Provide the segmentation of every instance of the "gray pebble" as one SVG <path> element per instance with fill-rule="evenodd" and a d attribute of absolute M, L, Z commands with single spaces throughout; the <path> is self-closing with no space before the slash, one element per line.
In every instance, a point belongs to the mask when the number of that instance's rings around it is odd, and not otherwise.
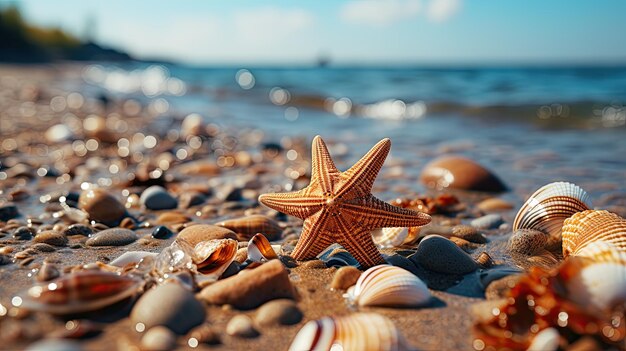
<path fill-rule="evenodd" d="M 144 335 L 141 340 L 141 349 L 148 351 L 160 351 L 171 350 L 175 348 L 177 336 L 169 329 L 165 327 L 161 326 L 155 326 L 157 327 L 150 328 Z"/>
<path fill-rule="evenodd" d="M 33 236 L 35 234 L 35 230 L 33 228 L 25 226 L 21 226 L 16 229 L 13 233 L 13 237 L 16 239 L 21 240 L 30 240 Z"/>
<path fill-rule="evenodd" d="M 140 197 L 140 203 L 147 208 L 153 210 L 175 209 L 178 205 L 178 202 L 173 196 L 168 193 L 166 189 L 160 186 L 154 185 L 144 190 Z"/>
<path fill-rule="evenodd" d="M 227 334 L 234 336 L 249 338 L 253 338 L 258 336 L 259 332 L 254 328 L 251 318 L 245 315 L 235 315 L 228 323 L 226 329 Z"/>
<path fill-rule="evenodd" d="M 478 229 L 495 229 L 505 222 L 504 221 L 501 215 L 497 214 L 489 214 L 475 219 L 470 222 L 470 225 Z"/>
<path fill-rule="evenodd" d="M 299 323 L 302 319 L 303 315 L 295 302 L 289 299 L 278 299 L 267 302 L 258 309 L 255 319 L 256 323 L 261 326 L 293 325 Z"/>
<path fill-rule="evenodd" d="M 478 267 L 477 263 L 466 253 L 451 241 L 441 236 L 435 235 L 428 235 L 418 245 L 416 253 L 409 257 L 412 261 L 429 270 L 436 272 L 448 274 L 466 274 L 475 271 Z"/>
<path fill-rule="evenodd" d="M 19 214 L 17 207 L 13 204 L 3 204 L 5 205 L 0 205 L 0 221 L 7 221 L 14 218 L 18 216 Z"/>
<path fill-rule="evenodd" d="M 137 240 L 138 238 L 136 234 L 132 230 L 120 228 L 113 228 L 101 231 L 94 235 L 86 241 L 86 246 L 121 246 L 129 244 Z"/>
<path fill-rule="evenodd" d="M 85 225 L 81 224 L 73 224 L 66 228 L 63 233 L 67 236 L 76 235 L 90 236 L 93 232 L 93 230 L 89 227 Z"/>

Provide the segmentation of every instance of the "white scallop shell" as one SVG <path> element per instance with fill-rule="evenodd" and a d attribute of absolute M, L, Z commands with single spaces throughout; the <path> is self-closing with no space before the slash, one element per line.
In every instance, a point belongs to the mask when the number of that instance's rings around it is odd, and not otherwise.
<path fill-rule="evenodd" d="M 568 278 L 566 284 L 570 299 L 583 306 L 591 306 L 600 310 L 607 310 L 617 305 L 626 303 L 626 252 L 620 250 L 614 245 L 610 243 L 601 241 L 597 241 L 589 244 L 582 248 L 577 254 L 578 257 L 584 257 L 585 260 L 578 273 Z"/>
<path fill-rule="evenodd" d="M 578 252 L 591 243 L 597 241 L 603 241 L 611 243 L 619 250 L 626 252 L 626 220 L 613 213 L 603 210 L 590 210 L 575 214 L 564 222 L 562 238 L 563 240 L 563 253 L 564 257 L 570 255 L 578 255 Z"/>
<path fill-rule="evenodd" d="M 306 323 L 300 330 L 290 346 L 289 351 L 300 351 L 304 350 L 317 351 L 339 350 L 362 351 L 393 351 L 413 350 L 404 340 L 402 336 L 395 326 L 388 318 L 376 313 L 355 313 L 350 315 L 338 317 L 326 317 Z"/>
<path fill-rule="evenodd" d="M 560 237 L 563 221 L 576 213 L 590 209 L 592 206 L 589 195 L 581 188 L 574 184 L 566 182 L 556 182 L 545 185 L 532 194 L 518 212 L 513 223 L 513 230 L 524 229 L 533 229 L 541 231 L 555 237 Z"/>
<path fill-rule="evenodd" d="M 378 265 L 367 270 L 361 274 L 355 285 L 348 290 L 346 297 L 359 306 L 418 306 L 423 305 L 430 300 L 431 295 L 425 283 L 412 273 L 404 269 L 389 265 Z"/>
<path fill-rule="evenodd" d="M 380 228 L 376 229 L 371 232 L 374 243 L 380 248 L 389 248 L 398 246 L 402 244 L 408 236 L 409 232 L 408 228 L 404 227 L 390 227 L 388 228 Z"/>

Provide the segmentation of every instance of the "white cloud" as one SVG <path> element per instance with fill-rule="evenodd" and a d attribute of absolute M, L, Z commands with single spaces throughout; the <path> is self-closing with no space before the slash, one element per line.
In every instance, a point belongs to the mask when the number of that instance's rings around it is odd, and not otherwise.
<path fill-rule="evenodd" d="M 411 18 L 417 16 L 421 9 L 421 0 L 389 0 L 385 1 L 369 0 L 360 1 L 356 0 L 345 4 L 341 11 L 340 15 L 343 20 L 354 23 L 381 26 L 385 26 L 398 21 Z"/>
<path fill-rule="evenodd" d="M 461 6 L 461 0 L 431 0 L 428 5 L 426 13 L 428 18 L 432 21 L 437 22 L 442 22 L 447 20 L 451 17 L 458 12 Z"/>

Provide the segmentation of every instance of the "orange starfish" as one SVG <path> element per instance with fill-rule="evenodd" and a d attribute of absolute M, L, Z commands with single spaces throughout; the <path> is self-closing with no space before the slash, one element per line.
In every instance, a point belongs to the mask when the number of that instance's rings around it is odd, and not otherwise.
<path fill-rule="evenodd" d="M 338 171 L 321 136 L 315 136 L 312 145 L 312 171 L 310 184 L 299 192 L 264 194 L 259 197 L 259 201 L 266 206 L 304 220 L 302 234 L 291 256 L 298 260 L 313 259 L 324 249 L 335 242 L 341 245 L 357 259 L 365 269 L 385 262 L 375 245 L 371 235 L 373 229 L 387 227 L 404 227 L 421 226 L 430 223 L 430 216 L 423 213 L 397 207 L 378 199 L 371 194 L 373 184 L 390 150 L 390 139 L 383 139 L 352 167 L 344 173 Z"/>

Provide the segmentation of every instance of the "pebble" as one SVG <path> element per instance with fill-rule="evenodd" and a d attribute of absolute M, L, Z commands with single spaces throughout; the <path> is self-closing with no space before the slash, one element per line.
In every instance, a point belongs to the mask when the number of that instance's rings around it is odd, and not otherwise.
<path fill-rule="evenodd" d="M 487 240 L 484 235 L 480 233 L 477 229 L 471 226 L 463 225 L 458 225 L 452 228 L 452 235 L 469 241 L 474 243 L 483 244 L 487 242 Z"/>
<path fill-rule="evenodd" d="M 471 226 L 478 229 L 495 229 L 505 222 L 504 221 L 501 215 L 497 214 L 489 214 L 472 220 L 470 223 Z"/>
<path fill-rule="evenodd" d="M 105 189 L 97 188 L 87 189 L 82 191 L 78 200 L 78 207 L 87 213 L 90 220 L 103 223 L 109 226 L 114 225 L 118 225 L 120 222 L 127 214 L 126 209 L 123 204 L 118 201 L 115 197 L 108 193 Z"/>
<path fill-rule="evenodd" d="M 529 229 L 519 229 L 512 234 L 508 241 L 507 248 L 510 252 L 531 256 L 543 250 L 548 240 L 549 235 L 537 230 Z"/>
<path fill-rule="evenodd" d="M 248 240 L 257 233 L 261 233 L 270 241 L 280 240 L 283 230 L 276 221 L 268 217 L 261 215 L 252 215 L 249 216 L 231 219 L 217 223 L 216 225 L 227 228 L 238 234 L 240 240 L 244 241 Z"/>
<path fill-rule="evenodd" d="M 340 267 L 335 273 L 332 280 L 331 284 L 331 288 L 337 290 L 346 290 L 351 286 L 355 285 L 362 272 L 355 267 L 351 266 L 346 266 L 344 267 Z"/>
<path fill-rule="evenodd" d="M 14 204 L 6 203 L 7 204 L 0 205 L 0 221 L 7 221 L 14 218 L 19 216 L 19 213 L 17 208 Z"/>
<path fill-rule="evenodd" d="M 429 270 L 441 273 L 450 274 L 466 274 L 475 271 L 478 267 L 477 263 L 470 256 L 451 241 L 441 236 L 435 235 L 429 235 L 423 239 L 417 247 L 417 252 L 409 257 L 412 261 Z"/>
<path fill-rule="evenodd" d="M 267 326 L 290 325 L 297 324 L 302 320 L 303 316 L 301 311 L 293 300 L 285 299 L 276 299 L 268 302 L 262 305 L 258 310 L 255 317 L 255 322 L 260 326 Z"/>
<path fill-rule="evenodd" d="M 12 263 L 11 257 L 5 254 L 0 254 L 0 266 L 5 265 Z"/>
<path fill-rule="evenodd" d="M 178 206 L 178 202 L 173 196 L 168 193 L 166 189 L 160 186 L 155 185 L 150 187 L 149 187 L 143 191 L 140 197 L 140 203 L 147 208 L 153 210 L 158 210 L 173 209 Z"/>
<path fill-rule="evenodd" d="M 133 327 L 138 323 L 143 323 L 144 327 L 147 329 L 160 325 L 168 328 L 179 335 L 185 334 L 194 327 L 204 322 L 206 315 L 204 306 L 194 296 L 189 290 L 176 283 L 168 283 L 158 286 L 146 292 L 137 302 L 132 311 L 130 316 Z"/>
<path fill-rule="evenodd" d="M 232 336 L 242 337 L 247 338 L 253 338 L 258 336 L 259 332 L 255 329 L 251 318 L 245 315 L 240 314 L 233 317 L 228 323 L 226 327 L 226 333 Z"/>
<path fill-rule="evenodd" d="M 23 226 L 16 228 L 13 233 L 13 237 L 16 239 L 21 240 L 28 240 L 32 239 L 33 235 L 35 234 L 35 230 L 31 227 Z"/>
<path fill-rule="evenodd" d="M 108 263 L 109 265 L 119 267 L 121 268 L 126 266 L 131 263 L 139 263 L 143 259 L 153 259 L 159 254 L 145 251 L 129 251 L 123 253 L 112 261 Z"/>
<path fill-rule="evenodd" d="M 176 342 L 177 336 L 169 329 L 165 327 L 161 326 L 156 326 L 151 328 L 145 333 L 141 339 L 141 350 L 150 351 L 162 351 L 171 350 L 176 347 Z"/>
<path fill-rule="evenodd" d="M 295 292 L 288 275 L 288 271 L 279 260 L 272 260 L 252 270 L 245 270 L 234 276 L 219 281 L 203 289 L 198 295 L 199 298 L 210 304 L 221 305 L 228 304 L 240 309 L 250 309 L 255 308 L 266 302 L 274 299 L 283 298 L 295 299 Z"/>
<path fill-rule="evenodd" d="M 476 205 L 477 208 L 483 212 L 487 213 L 505 211 L 513 209 L 513 205 L 505 200 L 498 198 L 487 198 Z"/>
<path fill-rule="evenodd" d="M 155 227 L 151 234 L 152 238 L 159 239 L 166 239 L 172 236 L 173 232 L 165 226 L 158 226 L 156 227 Z"/>
<path fill-rule="evenodd" d="M 36 276 L 36 280 L 40 282 L 44 282 L 52 280 L 57 278 L 60 276 L 60 272 L 57 267 L 53 264 L 52 263 L 44 262 L 41 267 L 38 271 Z"/>
<path fill-rule="evenodd" d="M 86 246 L 121 246 L 126 245 L 132 243 L 138 239 L 138 238 L 134 231 L 128 229 L 118 228 L 110 228 L 97 233 L 90 237 L 86 242 Z"/>
<path fill-rule="evenodd" d="M 71 340 L 51 338 L 52 339 L 44 339 L 33 343 L 28 346 L 24 351 L 78 351 L 82 350 L 81 344 L 77 342 Z"/>
<path fill-rule="evenodd" d="M 399 267 L 411 272 L 415 275 L 419 275 L 419 270 L 412 261 L 405 257 L 399 254 L 392 254 L 394 255 L 387 256 L 383 255 L 386 262 L 394 266 Z"/>
<path fill-rule="evenodd" d="M 213 330 L 210 325 L 204 324 L 193 329 L 189 334 L 188 342 L 188 346 L 195 348 L 200 344 L 216 345 L 221 343 L 220 334 Z"/>
<path fill-rule="evenodd" d="M 191 218 L 184 214 L 175 212 L 166 212 L 161 214 L 157 217 L 156 222 L 160 224 L 170 224 L 168 225 L 177 224 L 181 224 L 186 223 L 191 221 Z"/>
<path fill-rule="evenodd" d="M 36 242 L 41 243 L 49 244 L 50 245 L 62 247 L 67 245 L 68 241 L 67 237 L 63 234 L 52 230 L 47 230 L 36 235 L 33 240 Z"/>
<path fill-rule="evenodd" d="M 136 224 L 132 217 L 127 217 L 123 219 L 122 220 L 119 225 L 119 227 L 127 229 L 131 229 L 131 230 L 136 228 Z"/>
<path fill-rule="evenodd" d="M 298 264 L 296 260 L 292 257 L 288 255 L 278 255 L 280 261 L 288 268 L 294 268 L 298 266 Z"/>
<path fill-rule="evenodd" d="M 224 202 L 237 202 L 242 200 L 242 189 L 239 187 L 230 184 L 226 185 L 220 187 L 216 192 L 215 197 Z"/>
<path fill-rule="evenodd" d="M 191 191 L 189 192 L 184 192 L 179 196 L 178 203 L 178 207 L 182 209 L 187 209 L 193 206 L 201 205 L 206 202 L 207 198 L 204 194 L 199 192 Z"/>
<path fill-rule="evenodd" d="M 37 251 L 42 253 L 47 252 L 52 252 L 56 251 L 56 248 L 53 246 L 49 244 L 43 243 L 37 243 L 33 245 L 32 244 L 31 248 Z"/>
<path fill-rule="evenodd" d="M 454 236 L 449 237 L 449 241 L 450 240 L 465 252 L 471 253 L 478 245 L 470 242 L 470 241 Z"/>
<path fill-rule="evenodd" d="M 237 237 L 235 233 L 229 229 L 214 225 L 200 224 L 196 224 L 198 225 L 193 225 L 184 229 L 178 234 L 177 239 L 183 239 L 195 246 L 198 242 L 207 241 L 215 239 L 230 239 L 237 240 Z"/>
<path fill-rule="evenodd" d="M 449 187 L 458 189 L 479 191 L 492 192 L 500 192 L 508 190 L 503 182 L 493 173 L 474 161 L 460 156 L 442 156 L 428 163 L 423 169 L 420 178 L 421 182 L 427 186 L 433 188 L 440 189 Z"/>

